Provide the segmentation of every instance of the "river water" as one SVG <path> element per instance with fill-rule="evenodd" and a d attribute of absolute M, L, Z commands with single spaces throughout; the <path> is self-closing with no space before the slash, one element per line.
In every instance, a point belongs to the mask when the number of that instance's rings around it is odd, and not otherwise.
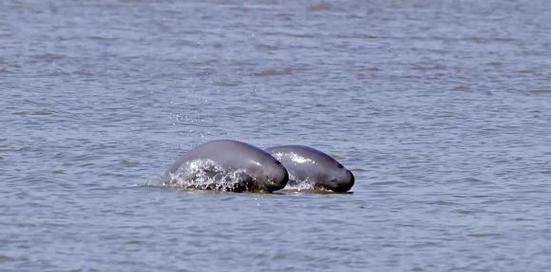
<path fill-rule="evenodd" d="M 551 1 L 164 1 L 0 1 L 0 271 L 551 271 Z M 180 154 L 205 141 L 224 138 L 237 139 L 262 147 L 283 144 L 309 144 L 336 157 L 357 176 L 352 194 L 324 194 L 285 192 L 272 194 L 192 192 L 153 185 Z"/>

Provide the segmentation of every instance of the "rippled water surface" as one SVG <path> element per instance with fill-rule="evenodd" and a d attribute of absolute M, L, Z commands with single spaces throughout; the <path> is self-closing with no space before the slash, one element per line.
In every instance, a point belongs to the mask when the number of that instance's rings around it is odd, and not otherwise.
<path fill-rule="evenodd" d="M 162 1 L 59 1 L 0 1 L 0 271 L 476 271 L 551 271 L 551 1 Z M 222 138 L 242 140 L 261 147 L 287 143 L 311 145 L 336 157 L 357 175 L 352 194 L 275 193 L 270 194 L 194 192 L 151 186 L 181 153 L 205 141 Z"/>

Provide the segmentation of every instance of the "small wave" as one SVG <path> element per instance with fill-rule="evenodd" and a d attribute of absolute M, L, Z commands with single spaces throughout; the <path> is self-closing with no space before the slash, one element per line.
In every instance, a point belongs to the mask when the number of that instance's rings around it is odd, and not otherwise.
<path fill-rule="evenodd" d="M 401 185 L 406 183 L 399 181 L 382 181 L 380 182 L 373 182 L 368 185 L 373 186 L 380 186 L 397 185 Z"/>
<path fill-rule="evenodd" d="M 0 255 L 0 263 L 8 262 L 11 261 L 15 261 L 16 259 L 16 258 L 4 255 Z"/>
<path fill-rule="evenodd" d="M 44 116 L 51 115 L 55 114 L 55 111 L 47 110 L 38 110 L 36 111 L 21 111 L 12 113 L 15 115 L 22 116 Z"/>
<path fill-rule="evenodd" d="M 35 60 L 47 62 L 52 62 L 66 58 L 66 55 L 62 54 L 54 53 L 46 53 L 42 54 L 37 54 L 33 56 Z"/>
<path fill-rule="evenodd" d="M 501 233 L 472 233 L 467 235 L 467 236 L 477 238 L 488 238 L 495 237 L 495 238 L 503 236 Z"/>
<path fill-rule="evenodd" d="M 255 76 L 259 76 L 263 77 L 268 76 L 279 76 L 290 75 L 292 74 L 292 70 L 289 68 L 285 68 L 283 69 L 268 69 L 262 70 L 254 74 Z"/>
<path fill-rule="evenodd" d="M 531 95 L 540 96 L 546 96 L 551 95 L 551 90 L 549 89 L 536 89 L 529 91 L 530 96 Z"/>
<path fill-rule="evenodd" d="M 333 7 L 332 5 L 326 2 L 322 2 L 320 3 L 314 4 L 308 7 L 308 11 L 313 12 L 327 11 L 332 9 Z"/>
<path fill-rule="evenodd" d="M 365 172 L 368 172 L 368 170 L 363 168 L 350 168 L 350 172 L 351 171 L 354 173 L 359 172 L 363 172 L 361 173 Z"/>

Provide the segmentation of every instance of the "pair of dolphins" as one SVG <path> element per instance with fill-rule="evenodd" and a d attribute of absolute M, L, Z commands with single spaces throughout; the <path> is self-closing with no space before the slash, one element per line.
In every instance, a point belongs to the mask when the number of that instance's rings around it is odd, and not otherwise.
<path fill-rule="evenodd" d="M 187 152 L 172 165 L 166 173 L 164 180 L 164 185 L 175 186 L 179 185 L 191 189 L 202 189 L 241 192 L 245 191 L 254 192 L 271 192 L 282 189 L 287 185 L 297 188 L 338 192 L 343 193 L 351 189 L 354 184 L 354 175 L 340 163 L 323 152 L 307 146 L 295 145 L 276 146 L 263 150 L 252 145 L 234 140 L 215 140 L 200 145 Z"/>

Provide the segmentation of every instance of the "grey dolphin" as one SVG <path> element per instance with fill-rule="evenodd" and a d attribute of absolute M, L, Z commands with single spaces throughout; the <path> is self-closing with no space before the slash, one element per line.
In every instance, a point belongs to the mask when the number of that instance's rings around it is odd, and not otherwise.
<path fill-rule="evenodd" d="M 304 183 L 312 185 L 314 189 L 328 189 L 337 192 L 346 192 L 351 189 L 354 184 L 355 179 L 353 174 L 340 163 L 328 155 L 311 147 L 299 145 L 286 145 L 282 146 L 277 146 L 265 149 L 269 153 L 282 163 L 289 173 L 289 185 L 299 185 Z"/>
<path fill-rule="evenodd" d="M 238 192 L 249 191 L 271 192 L 284 188 L 288 180 L 288 173 L 281 163 L 266 152 L 249 144 L 232 140 L 215 140 L 200 145 L 187 152 L 170 167 L 165 176 L 165 184 L 171 185 L 178 184 L 188 188 L 230 191 Z"/>

